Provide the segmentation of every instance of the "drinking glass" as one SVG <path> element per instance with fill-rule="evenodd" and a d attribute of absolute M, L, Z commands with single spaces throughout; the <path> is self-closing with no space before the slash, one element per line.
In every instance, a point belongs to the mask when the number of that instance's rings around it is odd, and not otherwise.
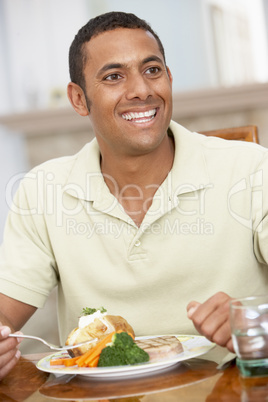
<path fill-rule="evenodd" d="M 230 319 L 233 343 L 234 349 L 237 355 L 236 363 L 240 371 L 241 375 L 245 377 L 264 376 L 268 375 L 268 295 L 262 296 L 255 296 L 231 300 L 230 305 Z"/>

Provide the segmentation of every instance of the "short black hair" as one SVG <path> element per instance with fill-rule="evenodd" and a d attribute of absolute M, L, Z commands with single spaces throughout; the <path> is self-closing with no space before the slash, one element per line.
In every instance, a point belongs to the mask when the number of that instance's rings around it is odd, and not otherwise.
<path fill-rule="evenodd" d="M 166 62 L 164 49 L 160 39 L 148 23 L 144 20 L 131 13 L 119 12 L 107 12 L 89 20 L 88 23 L 81 28 L 76 35 L 70 47 L 69 54 L 69 72 L 71 81 L 78 85 L 85 91 L 85 80 L 83 71 L 86 61 L 86 55 L 84 51 L 84 44 L 90 41 L 92 37 L 94 37 L 103 32 L 110 31 L 117 28 L 140 29 L 150 32 L 155 38 L 159 46 L 160 51 L 163 56 L 165 64 Z"/>

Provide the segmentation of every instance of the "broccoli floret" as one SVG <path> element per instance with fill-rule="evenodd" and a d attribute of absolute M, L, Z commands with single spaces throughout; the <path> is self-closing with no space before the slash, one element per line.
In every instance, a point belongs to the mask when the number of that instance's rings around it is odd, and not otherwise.
<path fill-rule="evenodd" d="M 149 354 L 139 347 L 134 343 L 133 347 L 126 349 L 125 354 L 126 352 L 126 359 L 128 363 L 126 364 L 135 364 L 149 361 Z"/>
<path fill-rule="evenodd" d="M 133 338 L 127 333 L 126 332 L 122 332 L 120 333 L 115 333 L 112 339 L 112 344 L 117 347 L 120 348 L 129 348 L 135 345 Z"/>
<path fill-rule="evenodd" d="M 123 355 L 121 349 L 111 346 L 106 346 L 102 351 L 98 362 L 98 366 L 101 367 L 112 366 L 125 365 L 127 364 L 125 358 L 124 353 Z"/>
<path fill-rule="evenodd" d="M 124 365 L 136 364 L 145 362 L 149 361 L 149 356 L 147 352 L 137 346 L 130 335 L 125 332 L 113 335 L 112 343 L 104 348 L 101 353 L 98 364 L 99 367 L 115 366 Z"/>

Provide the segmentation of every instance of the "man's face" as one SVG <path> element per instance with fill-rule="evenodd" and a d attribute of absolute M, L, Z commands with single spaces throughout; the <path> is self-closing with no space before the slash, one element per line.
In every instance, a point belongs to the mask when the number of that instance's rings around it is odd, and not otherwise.
<path fill-rule="evenodd" d="M 158 43 L 151 33 L 140 29 L 129 29 L 120 28 L 102 33 L 90 40 L 85 46 L 87 60 L 84 72 L 86 87 L 86 94 L 87 102 L 90 107 L 89 116 L 103 156 L 113 153 L 119 156 L 134 156 L 141 155 L 151 152 L 160 146 L 167 132 L 172 112 L 172 76 L 165 66 L 163 57 L 159 49 Z"/>

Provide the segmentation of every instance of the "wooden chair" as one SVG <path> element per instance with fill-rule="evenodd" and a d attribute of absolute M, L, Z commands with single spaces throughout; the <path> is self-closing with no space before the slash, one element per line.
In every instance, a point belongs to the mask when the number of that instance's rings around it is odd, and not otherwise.
<path fill-rule="evenodd" d="M 199 133 L 209 136 L 214 136 L 230 140 L 238 140 L 259 143 L 258 136 L 258 130 L 257 126 L 251 125 L 247 126 L 221 129 L 206 131 L 199 131 Z"/>

